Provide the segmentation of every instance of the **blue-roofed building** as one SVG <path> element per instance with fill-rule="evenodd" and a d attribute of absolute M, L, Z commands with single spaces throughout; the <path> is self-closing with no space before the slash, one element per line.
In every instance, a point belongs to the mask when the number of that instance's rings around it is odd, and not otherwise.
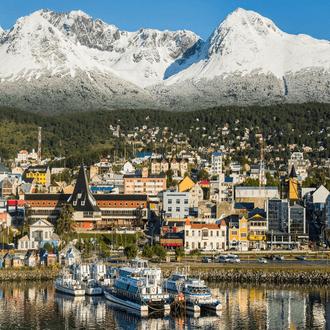
<path fill-rule="evenodd" d="M 149 160 L 151 158 L 152 154 L 152 152 L 139 152 L 136 158 L 144 160 Z"/>
<path fill-rule="evenodd" d="M 68 244 L 64 249 L 60 251 L 58 255 L 60 264 L 68 266 L 76 264 L 81 262 L 81 255 L 79 251 L 71 244 Z"/>

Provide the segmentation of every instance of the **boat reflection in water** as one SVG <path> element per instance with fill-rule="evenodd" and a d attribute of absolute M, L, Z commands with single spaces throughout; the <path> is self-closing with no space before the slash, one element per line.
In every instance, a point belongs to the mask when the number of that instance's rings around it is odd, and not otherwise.
<path fill-rule="evenodd" d="M 146 319 L 112 305 L 101 296 L 79 297 L 57 293 L 55 293 L 53 282 L 21 283 L 0 283 L 0 329 L 16 329 L 20 330 L 39 329 L 57 330 L 61 329 L 120 329 L 131 330 L 135 329 L 160 330 L 205 329 L 277 329 L 328 329 L 330 322 L 330 287 L 313 287 L 286 285 L 288 286 L 262 286 L 208 283 L 212 293 L 220 297 L 223 308 L 221 317 L 215 316 L 208 316 L 203 314 L 199 317 L 175 317 L 159 315 L 150 313 Z"/>

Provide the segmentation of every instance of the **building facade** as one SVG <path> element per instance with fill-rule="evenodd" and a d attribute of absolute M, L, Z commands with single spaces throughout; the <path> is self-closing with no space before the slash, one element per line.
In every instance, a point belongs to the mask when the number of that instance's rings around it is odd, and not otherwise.
<path fill-rule="evenodd" d="M 223 249 L 224 251 L 226 248 L 226 224 L 223 220 L 221 224 L 211 224 L 191 223 L 188 219 L 185 224 L 184 235 L 184 242 L 185 248 L 190 249 L 201 249 L 203 248 L 211 250 Z"/>

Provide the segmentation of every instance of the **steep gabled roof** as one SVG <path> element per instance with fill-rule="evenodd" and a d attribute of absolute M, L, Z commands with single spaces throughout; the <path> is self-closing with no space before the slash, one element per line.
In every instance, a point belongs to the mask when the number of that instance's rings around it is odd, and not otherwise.
<path fill-rule="evenodd" d="M 297 175 L 295 171 L 295 167 L 293 166 L 292 165 L 291 171 L 289 177 L 290 178 L 297 178 Z"/>
<path fill-rule="evenodd" d="M 78 175 L 75 187 L 73 193 L 67 201 L 69 203 L 73 206 L 76 211 L 89 211 L 100 212 L 99 208 L 96 204 L 96 202 L 90 190 L 85 170 L 83 165 L 81 165 Z"/>

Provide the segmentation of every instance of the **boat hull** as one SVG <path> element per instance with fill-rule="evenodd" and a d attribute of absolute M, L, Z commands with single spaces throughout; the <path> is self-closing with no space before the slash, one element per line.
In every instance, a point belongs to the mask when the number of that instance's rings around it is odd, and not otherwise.
<path fill-rule="evenodd" d="M 103 291 L 104 290 L 100 287 L 83 287 L 85 290 L 85 294 L 88 295 L 102 295 Z"/>
<path fill-rule="evenodd" d="M 60 284 L 54 283 L 55 289 L 58 292 L 71 295 L 74 296 L 85 296 L 85 290 L 80 288 L 78 289 L 74 289 L 59 285 Z"/>
<path fill-rule="evenodd" d="M 128 300 L 124 300 L 116 297 L 108 292 L 105 291 L 104 294 L 106 299 L 117 305 L 128 308 L 132 309 L 137 312 L 142 316 L 145 315 L 145 316 L 148 315 L 148 309 L 149 311 L 148 305 L 145 304 L 141 305 L 134 303 Z"/>

